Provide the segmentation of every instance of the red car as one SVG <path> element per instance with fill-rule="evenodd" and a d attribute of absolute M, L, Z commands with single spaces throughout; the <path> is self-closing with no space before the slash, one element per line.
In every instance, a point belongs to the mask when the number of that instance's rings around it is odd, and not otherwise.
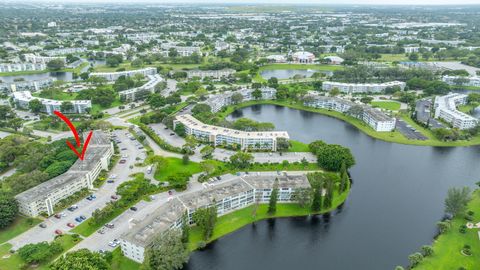
<path fill-rule="evenodd" d="M 55 229 L 55 234 L 60 235 L 64 234 L 63 233 L 61 230 L 57 229 L 56 231 Z"/>
<path fill-rule="evenodd" d="M 71 228 L 74 228 L 76 226 L 72 223 L 67 223 L 67 226 Z"/>
<path fill-rule="evenodd" d="M 58 219 L 62 218 L 61 217 L 61 215 L 59 214 L 55 214 L 54 217 Z"/>

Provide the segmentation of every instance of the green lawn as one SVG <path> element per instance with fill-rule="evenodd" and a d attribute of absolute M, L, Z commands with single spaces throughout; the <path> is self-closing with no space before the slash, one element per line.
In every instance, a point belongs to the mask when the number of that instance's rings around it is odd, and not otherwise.
<path fill-rule="evenodd" d="M 40 223 L 41 221 L 40 219 L 36 219 L 24 217 L 22 216 L 18 216 L 16 220 L 8 227 L 4 229 L 0 230 L 0 244 L 5 242 L 17 236 Z"/>
<path fill-rule="evenodd" d="M 291 145 L 289 149 L 288 148 L 288 152 L 309 152 L 308 144 L 303 143 L 298 141 L 293 140 L 289 140 L 289 141 Z"/>
<path fill-rule="evenodd" d="M 463 112 L 468 114 L 469 113 L 476 108 L 476 106 L 470 105 L 460 105 L 462 106 L 458 106 L 457 109 Z"/>
<path fill-rule="evenodd" d="M 76 93 L 69 93 L 59 90 L 57 91 L 41 91 L 43 92 L 32 93 L 32 96 L 56 100 L 66 100 L 64 101 L 71 100 L 75 100 L 75 99 L 78 94 Z"/>
<path fill-rule="evenodd" d="M 459 226 L 467 223 L 463 216 L 453 219 L 451 229 L 446 233 L 438 237 L 433 243 L 434 255 L 426 258 L 414 269 L 425 270 L 450 269 L 456 270 L 462 267 L 469 270 L 472 269 L 480 269 L 480 241 L 478 233 L 479 229 L 467 229 L 467 233 L 463 234 L 459 232 Z M 480 221 L 480 192 L 478 189 L 473 195 L 473 199 L 469 205 L 469 210 L 475 211 L 473 223 L 476 223 Z M 465 256 L 460 252 L 465 244 L 470 245 L 472 252 L 472 256 Z"/>
<path fill-rule="evenodd" d="M 39 265 L 35 267 L 28 267 L 23 268 L 24 263 L 17 253 L 12 254 L 9 252 L 12 246 L 7 243 L 0 246 L 0 270 L 18 270 L 23 269 L 49 270 L 49 264 L 55 260 L 60 254 L 54 257 L 49 261 L 45 263 Z M 67 234 L 56 238 L 54 241 L 58 242 L 63 248 L 64 252 L 70 249 L 81 241 L 81 238 L 75 242 L 73 237 Z M 2 257 L 10 255 L 7 259 Z"/>
<path fill-rule="evenodd" d="M 306 69 L 319 70 L 328 71 L 332 71 L 339 70 L 343 69 L 343 66 L 336 65 L 316 64 L 270 64 L 260 67 L 259 70 L 260 72 L 264 70 L 271 70 L 292 69 L 302 69 L 300 70 Z"/>
<path fill-rule="evenodd" d="M 183 162 L 181 158 L 167 157 L 169 158 L 164 158 L 165 162 L 161 165 L 157 166 L 154 176 L 155 179 L 159 181 L 165 181 L 171 176 L 176 175 L 180 172 L 191 175 L 202 172 L 202 169 L 199 163 L 193 162 L 189 162 L 186 166 Z"/>
<path fill-rule="evenodd" d="M 141 265 L 141 264 L 138 263 L 125 257 L 122 253 L 120 248 L 116 248 L 112 253 L 112 258 L 111 269 L 114 270 L 139 270 Z"/>
<path fill-rule="evenodd" d="M 381 58 L 378 60 L 381 62 L 393 62 L 395 61 L 400 62 L 405 61 L 409 61 L 408 57 L 403 54 L 381 54 Z"/>
<path fill-rule="evenodd" d="M 277 212 L 273 215 L 269 215 L 267 212 L 268 208 L 268 204 L 260 204 L 254 216 L 254 205 L 236 211 L 223 216 L 219 217 L 215 226 L 212 238 L 208 241 L 210 242 L 235 231 L 247 225 L 256 221 L 274 217 L 283 217 L 304 216 L 313 214 L 309 207 L 301 208 L 297 203 L 285 204 L 277 204 Z M 197 247 L 199 242 L 203 241 L 201 233 L 198 227 L 194 227 L 190 230 L 189 245 L 189 249 L 194 251 Z M 349 193 L 349 190 L 339 195 L 336 191 L 331 208 L 324 209 L 319 213 L 324 213 L 332 211 L 345 201 Z"/>
<path fill-rule="evenodd" d="M 16 76 L 29 75 L 38 74 L 47 73 L 50 71 L 46 70 L 36 70 L 34 71 L 25 71 L 7 72 L 0 72 L 0 76 Z"/>
<path fill-rule="evenodd" d="M 400 108 L 400 103 L 392 101 L 373 101 L 369 104 L 373 105 L 371 106 L 377 108 L 385 109 L 393 111 L 398 111 Z"/>
<path fill-rule="evenodd" d="M 427 130 L 421 127 L 417 124 L 412 125 L 426 135 L 430 139 L 425 141 L 417 140 L 412 140 L 408 139 L 399 132 L 398 131 L 388 132 L 378 132 L 374 130 L 364 122 L 358 119 L 339 112 L 323 109 L 319 109 L 305 106 L 300 102 L 289 100 L 260 100 L 258 101 L 249 101 L 233 106 L 228 106 L 226 110 L 216 114 L 220 117 L 224 118 L 230 114 L 235 110 L 241 108 L 259 104 L 265 104 L 278 105 L 301 110 L 319 113 L 325 115 L 337 118 L 351 124 L 370 136 L 374 138 L 390 142 L 405 144 L 431 146 L 443 146 L 447 147 L 458 146 L 471 146 L 480 144 L 480 135 L 475 137 L 470 140 L 448 141 L 441 141 L 435 138 L 430 130 Z M 410 125 L 413 121 L 407 116 L 402 116 Z"/>
<path fill-rule="evenodd" d="M 110 105 L 106 107 L 102 107 L 101 105 L 97 104 L 92 104 L 92 110 L 91 112 L 92 114 L 100 112 L 100 111 L 115 107 L 119 106 L 123 104 L 120 100 L 118 96 Z"/>

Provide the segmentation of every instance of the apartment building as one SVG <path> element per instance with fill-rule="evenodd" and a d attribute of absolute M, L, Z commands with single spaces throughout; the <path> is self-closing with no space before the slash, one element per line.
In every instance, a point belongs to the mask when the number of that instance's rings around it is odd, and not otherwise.
<path fill-rule="evenodd" d="M 458 85 L 469 86 L 480 87 L 480 77 L 476 76 L 467 77 L 461 76 L 452 76 L 446 75 L 442 77 L 442 81 L 450 85 Z"/>
<path fill-rule="evenodd" d="M 436 96 L 434 104 L 435 112 L 434 118 L 441 119 L 451 124 L 455 128 L 462 129 L 460 130 L 473 128 L 479 124 L 479 120 L 467 114 L 457 110 L 457 106 L 466 104 L 468 95 L 463 94 L 455 93 L 451 93 L 444 96 Z"/>
<path fill-rule="evenodd" d="M 46 64 L 38 63 L 0 63 L 0 72 L 9 72 L 30 71 L 36 71 L 43 70 L 47 69 Z"/>
<path fill-rule="evenodd" d="M 87 112 L 92 106 L 90 100 L 73 100 L 69 101 L 73 106 L 72 110 L 66 111 L 62 111 L 61 108 L 62 103 L 67 101 L 61 101 L 48 99 L 44 98 L 34 97 L 32 96 L 30 91 L 23 91 L 19 92 L 13 92 L 13 100 L 16 105 L 20 108 L 25 109 L 29 109 L 29 104 L 32 100 L 36 99 L 40 101 L 44 107 L 43 106 L 42 111 L 50 115 L 56 110 L 65 113 L 71 113 L 82 114 Z"/>
<path fill-rule="evenodd" d="M 196 46 L 178 46 L 174 43 L 165 43 L 160 46 L 162 50 L 164 50 L 163 54 L 167 57 L 170 50 L 171 49 L 175 49 L 177 52 L 179 56 L 184 57 L 190 56 L 195 53 L 201 55 L 201 48 Z"/>
<path fill-rule="evenodd" d="M 35 217 L 43 213 L 50 215 L 54 214 L 54 208 L 57 203 L 62 200 L 85 188 L 92 189 L 93 183 L 102 170 L 108 170 L 108 166 L 111 158 L 114 152 L 113 146 L 108 135 L 100 130 L 94 130 L 88 149 L 83 160 L 78 159 L 67 172 L 51 179 L 39 185 L 25 191 L 15 196 L 19 206 L 19 211 L 24 215 Z"/>
<path fill-rule="evenodd" d="M 277 140 L 280 138 L 289 139 L 288 133 L 284 131 L 279 131 L 249 132 L 236 130 L 220 127 L 204 124 L 192 116 L 187 114 L 182 115 L 177 115 L 174 121 L 174 128 L 181 123 L 185 128 L 186 133 L 206 142 L 211 143 L 216 146 L 237 146 L 241 149 L 259 149 L 275 151 L 277 150 Z"/>
<path fill-rule="evenodd" d="M 212 78 L 218 80 L 219 80 L 225 77 L 228 77 L 234 74 L 236 71 L 232 69 L 222 69 L 220 70 L 191 70 L 187 71 L 187 77 L 190 78 L 198 77 L 202 79 L 207 78 L 205 77 Z"/>
<path fill-rule="evenodd" d="M 148 68 L 133 70 L 126 71 L 112 72 L 98 72 L 90 73 L 90 77 L 94 76 L 99 77 L 105 78 L 108 81 L 116 81 L 119 77 L 123 76 L 130 77 L 135 75 L 136 74 L 141 74 L 146 77 L 149 75 L 153 75 L 157 74 L 157 72 L 156 68 L 152 67 L 146 67 Z"/>
<path fill-rule="evenodd" d="M 139 94 L 146 91 L 150 93 L 154 93 L 155 89 L 155 86 L 159 83 L 163 81 L 163 78 L 158 74 L 154 74 L 156 75 L 147 75 L 149 81 L 143 85 L 139 87 L 126 90 L 119 92 L 119 93 L 121 100 L 130 101 L 134 101 L 140 99 Z"/>
<path fill-rule="evenodd" d="M 12 82 L 0 83 L 0 92 L 7 93 L 7 94 L 12 92 L 23 91 L 28 91 L 35 92 L 48 87 L 52 86 L 54 81 L 57 79 L 53 78 L 46 78 L 48 79 L 44 79 L 32 81 L 26 81 Z"/>
<path fill-rule="evenodd" d="M 27 62 L 43 64 L 47 64 L 49 62 L 53 60 L 60 60 L 66 63 L 66 57 L 52 56 L 40 56 L 33 54 L 24 54 L 25 60 Z"/>
<path fill-rule="evenodd" d="M 275 184 L 279 190 L 278 201 L 282 203 L 290 203 L 293 201 L 292 194 L 299 189 L 306 189 L 311 187 L 306 175 L 303 173 L 293 172 L 282 174 L 270 172 L 253 172 L 248 175 L 226 175 L 222 176 L 223 182 L 219 183 L 210 184 L 204 189 L 175 198 L 160 206 L 151 214 L 141 221 L 133 220 L 129 222 L 129 228 L 128 232 L 121 236 L 121 248 L 124 256 L 137 262 L 142 263 L 144 259 L 145 250 L 152 242 L 157 237 L 168 230 L 182 227 L 182 216 L 187 213 L 187 220 L 189 224 L 193 224 L 193 215 L 196 210 L 207 207 L 216 206 L 218 215 L 221 216 L 236 210 L 244 208 L 257 203 L 268 203 Z"/>
<path fill-rule="evenodd" d="M 370 93 L 368 92 L 374 93 L 378 93 L 383 91 L 389 87 L 400 87 L 401 90 L 404 90 L 406 84 L 405 82 L 395 81 L 383 83 L 370 83 L 362 84 L 346 83 L 336 82 L 324 81 L 321 88 L 325 91 L 329 91 L 335 88 L 339 89 L 342 93 Z"/>
<path fill-rule="evenodd" d="M 87 49 L 83 47 L 78 47 L 74 48 L 60 48 L 47 51 L 45 51 L 46 54 L 51 57 L 56 56 L 58 56 L 70 54 L 78 54 L 83 53 L 87 51 Z"/>
<path fill-rule="evenodd" d="M 233 104 L 232 97 L 234 94 L 238 93 L 242 95 L 242 101 L 249 101 L 254 100 L 252 93 L 256 90 L 249 88 L 244 88 L 237 91 L 226 92 L 211 96 L 204 102 L 203 102 L 211 107 L 213 113 L 220 111 L 224 107 Z M 276 99 L 276 89 L 268 87 L 263 87 L 259 89 L 262 95 L 261 99 L 267 100 Z"/>
<path fill-rule="evenodd" d="M 363 112 L 359 115 L 356 115 L 355 117 L 365 122 L 376 131 L 381 132 L 386 132 L 394 130 L 396 123 L 396 119 L 391 117 L 376 109 L 366 105 L 356 103 L 346 100 L 334 97 L 330 97 L 314 95 L 308 95 L 304 101 L 304 105 L 306 106 L 331 110 L 343 113 L 347 113 L 352 106 L 358 106 L 362 108 L 361 111 Z"/>

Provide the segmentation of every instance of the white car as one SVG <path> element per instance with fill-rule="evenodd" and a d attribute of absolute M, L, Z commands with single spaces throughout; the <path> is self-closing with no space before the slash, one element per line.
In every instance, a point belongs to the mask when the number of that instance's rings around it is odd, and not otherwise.
<path fill-rule="evenodd" d="M 111 242 L 110 241 L 108 245 L 111 247 L 115 248 L 117 245 L 117 243 L 116 243 L 112 241 Z"/>
<path fill-rule="evenodd" d="M 109 178 L 112 179 L 116 179 L 117 177 L 117 175 L 116 174 L 112 174 L 112 176 L 111 174 Z"/>

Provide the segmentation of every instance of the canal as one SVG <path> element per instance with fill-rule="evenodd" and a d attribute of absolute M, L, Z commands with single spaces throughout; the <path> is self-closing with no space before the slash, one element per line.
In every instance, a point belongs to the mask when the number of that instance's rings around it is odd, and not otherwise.
<path fill-rule="evenodd" d="M 243 117 L 274 123 L 277 130 L 287 130 L 292 138 L 306 143 L 316 140 L 323 140 L 328 143 L 340 144 L 351 149 L 356 159 L 356 164 L 351 170 L 353 185 L 350 196 L 342 208 L 329 216 L 275 219 L 258 222 L 254 225 L 249 225 L 212 243 L 205 250 L 194 252 L 185 270 L 208 270 L 273 269 L 280 270 L 303 269 L 332 269 L 341 270 L 360 269 L 379 270 L 392 269 L 397 265 L 408 265 L 408 255 L 419 250 L 422 245 L 430 244 L 436 232 L 436 222 L 442 218 L 444 208 L 443 204 L 448 188 L 453 187 L 469 186 L 473 188 L 476 181 L 480 181 L 480 147 L 465 147 L 451 148 L 429 147 L 395 144 L 371 138 L 347 123 L 323 115 L 272 105 L 257 105 L 234 112 L 229 118 L 233 119 Z"/>

